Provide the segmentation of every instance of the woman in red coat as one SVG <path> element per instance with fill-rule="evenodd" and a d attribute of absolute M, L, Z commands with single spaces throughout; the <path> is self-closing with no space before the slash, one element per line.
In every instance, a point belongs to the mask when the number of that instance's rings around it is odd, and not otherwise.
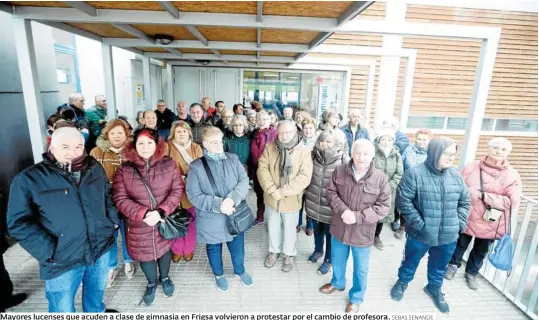
<path fill-rule="evenodd" d="M 150 305 L 154 302 L 158 282 L 157 269 L 159 269 L 161 283 L 164 295 L 168 297 L 172 296 L 174 292 L 174 285 L 168 275 L 172 258 L 171 246 L 172 242 L 161 237 L 159 232 L 158 223 L 177 208 L 185 188 L 180 172 L 172 159 L 165 156 L 165 142 L 159 140 L 157 130 L 145 129 L 135 130 L 133 143 L 124 147 L 121 154 L 125 160 L 124 164 L 116 171 L 113 182 L 113 200 L 118 209 L 129 221 L 127 229 L 127 245 L 129 254 L 135 261 L 140 261 L 140 265 L 148 281 L 148 285 L 142 299 L 146 305 Z M 149 194 L 136 170 L 142 175 L 149 186 L 157 203 L 157 207 L 151 204 Z"/>

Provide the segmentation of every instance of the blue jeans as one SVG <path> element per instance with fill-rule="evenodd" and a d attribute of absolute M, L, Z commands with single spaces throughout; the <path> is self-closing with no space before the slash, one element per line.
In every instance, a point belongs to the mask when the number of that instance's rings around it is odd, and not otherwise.
<path fill-rule="evenodd" d="M 427 252 L 429 253 L 428 262 L 428 272 L 427 270 L 428 285 L 431 289 L 440 290 L 443 284 L 444 275 L 448 264 L 456 248 L 456 241 L 448 244 L 437 246 L 431 246 L 408 236 L 406 240 L 404 258 L 398 272 L 398 276 L 400 281 L 407 284 L 413 280 L 417 268 L 421 260 Z"/>
<path fill-rule="evenodd" d="M 231 256 L 232 263 L 235 275 L 241 275 L 245 272 L 244 263 L 245 250 L 244 243 L 244 232 L 234 237 L 232 241 L 226 243 Z M 206 247 L 207 254 L 210 266 L 215 276 L 222 276 L 224 273 L 223 269 L 222 252 L 222 242 L 217 244 L 207 244 Z"/>
<path fill-rule="evenodd" d="M 344 244 L 334 237 L 332 235 L 331 240 L 332 251 L 331 252 L 331 258 L 333 270 L 333 276 L 331 282 L 332 286 L 338 289 L 344 289 L 346 286 L 346 280 L 345 276 L 346 270 L 346 266 L 350 251 L 352 251 L 353 263 L 353 285 L 349 293 L 349 299 L 352 304 L 361 304 L 364 300 L 364 296 L 366 291 L 370 252 L 370 247 L 354 247 Z"/>
<path fill-rule="evenodd" d="M 104 253 L 96 262 L 94 266 L 80 266 L 64 273 L 56 278 L 45 281 L 45 291 L 46 297 L 49 303 L 49 312 L 75 312 L 75 304 L 74 300 L 78 289 L 82 283 L 83 287 L 82 294 L 82 304 L 83 312 L 96 313 L 105 311 L 105 307 L 103 300 L 107 278 L 110 253 Z"/>
<path fill-rule="evenodd" d="M 322 222 L 312 220 L 314 228 L 314 232 L 315 252 L 322 253 L 324 252 L 324 239 L 326 244 L 326 249 L 324 258 L 324 262 L 331 263 L 331 235 L 329 231 L 330 229 L 330 225 Z"/>
<path fill-rule="evenodd" d="M 124 221 L 123 218 L 120 222 L 120 228 L 122 239 L 122 248 L 123 258 L 124 264 L 133 263 L 133 261 L 130 257 L 127 248 L 126 240 L 125 227 Z M 118 266 L 118 256 L 117 243 L 118 231 L 116 231 L 114 236 L 115 238 L 115 244 L 112 248 L 109 253 L 110 254 L 109 265 L 109 269 L 115 270 Z"/>

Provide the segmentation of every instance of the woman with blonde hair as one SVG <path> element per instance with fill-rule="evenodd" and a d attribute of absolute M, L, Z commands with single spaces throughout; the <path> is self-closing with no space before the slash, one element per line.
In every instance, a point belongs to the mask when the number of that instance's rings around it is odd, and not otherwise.
<path fill-rule="evenodd" d="M 107 122 L 96 143 L 97 146 L 91 150 L 90 155 L 96 159 L 104 168 L 109 182 L 112 183 L 116 171 L 121 165 L 124 160 L 121 154 L 121 150 L 132 138 L 132 133 L 125 121 L 119 119 L 115 119 Z M 124 265 L 124 271 L 127 279 L 133 279 L 135 272 L 135 267 L 133 261 L 128 253 L 126 241 L 125 224 L 122 218 L 120 224 L 120 228 L 122 239 L 122 250 Z M 107 280 L 107 288 L 113 287 L 115 279 L 118 274 L 118 252 L 116 244 L 109 253 L 110 257 L 109 262 L 109 272 Z M 118 233 L 116 230 L 115 235 L 117 241 Z"/>
<path fill-rule="evenodd" d="M 193 160 L 203 157 L 203 151 L 200 145 L 193 142 L 193 137 L 191 129 L 187 122 L 180 120 L 172 123 L 170 133 L 167 144 L 168 148 L 168 154 L 174 161 L 180 171 L 183 180 L 185 181 L 189 170 L 189 166 Z M 180 202 L 181 207 L 187 210 L 194 219 L 188 226 L 188 232 L 186 236 L 175 239 L 172 244 L 173 262 L 178 263 L 182 258 L 187 262 L 192 260 L 196 246 L 196 211 L 188 198 L 186 193 L 184 193 Z"/>

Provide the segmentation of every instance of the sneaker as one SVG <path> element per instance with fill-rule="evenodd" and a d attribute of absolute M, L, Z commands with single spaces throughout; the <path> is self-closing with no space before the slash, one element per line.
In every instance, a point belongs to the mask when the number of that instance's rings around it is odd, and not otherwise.
<path fill-rule="evenodd" d="M 313 229 L 311 228 L 307 228 L 306 231 L 306 235 L 308 236 L 312 236 L 313 234 Z"/>
<path fill-rule="evenodd" d="M 215 277 L 216 285 L 217 289 L 222 292 L 226 292 L 229 291 L 229 287 L 228 282 L 224 276 L 217 276 Z"/>
<path fill-rule="evenodd" d="M 400 301 L 402 299 L 403 295 L 406 290 L 408 285 L 398 280 L 392 288 L 390 294 L 392 299 L 396 301 Z"/>
<path fill-rule="evenodd" d="M 161 283 L 164 295 L 166 296 L 164 297 L 170 297 L 174 294 L 175 288 L 174 284 L 173 283 L 170 279 L 169 277 L 166 278 L 161 280 Z"/>
<path fill-rule="evenodd" d="M 399 240 L 404 238 L 405 231 L 404 228 L 400 227 L 399 227 L 397 231 L 394 232 L 394 237 Z"/>
<path fill-rule="evenodd" d="M 127 279 L 129 280 L 133 278 L 135 274 L 135 267 L 133 263 L 126 263 L 124 267 L 124 271 Z"/>
<path fill-rule="evenodd" d="M 398 230 L 400 227 L 400 221 L 398 220 L 394 220 L 391 224 L 391 228 L 394 232 Z"/>
<path fill-rule="evenodd" d="M 280 254 L 276 253 L 270 253 L 265 260 L 265 264 L 264 262 L 265 267 L 270 268 L 271 268 L 275 265 L 278 258 L 279 258 Z"/>
<path fill-rule="evenodd" d="M 118 270 L 116 269 L 110 269 L 108 274 L 107 281 L 107 288 L 112 288 L 114 284 L 116 278 L 118 274 Z"/>
<path fill-rule="evenodd" d="M 321 275 L 325 275 L 330 272 L 332 267 L 330 262 L 323 262 L 319 268 L 318 269 L 318 273 Z"/>
<path fill-rule="evenodd" d="M 320 252 L 316 252 L 316 251 L 308 258 L 308 262 L 311 263 L 317 263 L 317 261 L 321 258 L 323 254 Z"/>
<path fill-rule="evenodd" d="M 242 284 L 246 287 L 251 287 L 253 283 L 252 278 L 247 272 L 245 272 L 241 275 L 235 275 L 241 280 Z"/>
<path fill-rule="evenodd" d="M 444 297 L 445 295 L 446 294 L 442 293 L 440 289 L 431 289 L 428 285 L 424 287 L 424 291 L 433 301 L 438 310 L 443 313 L 449 313 L 450 309 Z"/>
<path fill-rule="evenodd" d="M 465 273 L 465 277 L 468 288 L 469 288 L 475 291 L 476 290 L 480 287 L 479 286 L 477 279 L 477 275 L 475 275 L 475 276 L 468 273 Z"/>
<path fill-rule="evenodd" d="M 143 301 L 146 306 L 149 306 L 153 304 L 155 300 L 156 295 L 157 285 L 155 284 L 148 284 L 143 297 Z"/>
<path fill-rule="evenodd" d="M 455 276 L 456 273 L 458 269 L 457 265 L 452 264 L 448 264 L 447 268 L 446 266 L 446 271 L 444 277 L 444 278 L 448 280 L 452 280 Z"/>
<path fill-rule="evenodd" d="M 296 228 L 296 233 L 299 233 L 301 230 L 301 225 L 298 225 Z"/>
<path fill-rule="evenodd" d="M 383 250 L 384 246 L 384 245 L 381 240 L 379 236 L 377 237 L 375 237 L 374 241 L 374 245 L 377 249 L 382 250 Z"/>
<path fill-rule="evenodd" d="M 294 257 L 292 256 L 285 256 L 285 258 L 283 262 L 282 269 L 283 272 L 289 272 L 293 269 L 294 263 Z"/>

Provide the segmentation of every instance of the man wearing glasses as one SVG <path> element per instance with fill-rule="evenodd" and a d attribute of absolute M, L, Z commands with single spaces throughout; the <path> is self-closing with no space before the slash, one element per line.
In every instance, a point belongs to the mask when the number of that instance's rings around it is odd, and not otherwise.
<path fill-rule="evenodd" d="M 165 101 L 161 99 L 157 101 L 157 108 L 155 112 L 157 116 L 157 127 L 159 134 L 159 136 L 166 140 L 169 136 L 170 130 L 172 123 L 176 120 L 176 116 L 166 105 Z"/>
<path fill-rule="evenodd" d="M 434 139 L 428 144 L 426 161 L 406 171 L 397 189 L 396 204 L 404 219 L 407 238 L 405 246 L 404 257 L 398 272 L 398 279 L 391 291 L 391 298 L 396 301 L 401 300 L 408 285 L 412 280 L 419 263 L 428 251 L 428 284 L 423 289 L 442 313 L 449 313 L 449 307 L 441 290 L 446 268 L 455 250 L 458 237 L 466 228 L 471 202 L 469 191 L 457 169 L 451 166 L 457 154 L 457 143 L 446 136 Z"/>

